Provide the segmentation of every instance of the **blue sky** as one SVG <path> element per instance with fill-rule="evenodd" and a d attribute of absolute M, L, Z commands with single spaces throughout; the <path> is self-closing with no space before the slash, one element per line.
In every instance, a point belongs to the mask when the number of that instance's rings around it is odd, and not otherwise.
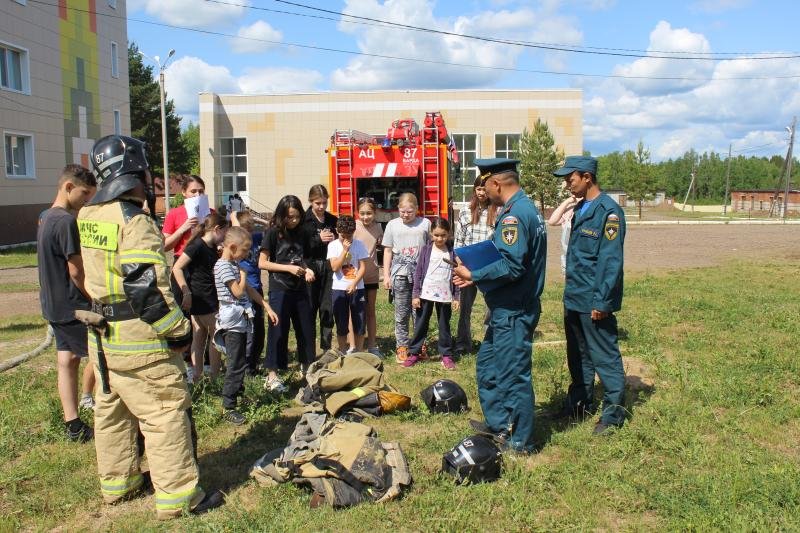
<path fill-rule="evenodd" d="M 128 0 L 128 36 L 147 54 L 164 56 L 171 47 L 177 51 L 166 72 L 168 93 L 186 120 L 196 120 L 198 91 L 250 94 L 348 90 L 507 88 L 521 89 L 582 88 L 584 96 L 584 148 L 596 154 L 633 148 L 641 138 L 656 160 L 679 156 L 687 149 L 727 151 L 730 142 L 737 153 L 757 155 L 785 154 L 788 138 L 785 128 L 800 111 L 800 48 L 795 24 L 800 18 L 800 1 L 692 0 L 682 2 L 593 0 L 516 1 L 512 0 L 350 0 L 340 1 L 300 0 L 289 2 L 266 0 Z M 469 39 L 465 35 L 593 52 L 582 53 Z M 371 23 L 362 24 L 347 15 L 436 30 L 437 34 Z M 679 56 L 685 59 L 667 59 L 655 56 Z M 611 52 L 643 57 L 606 55 Z M 318 48 L 334 49 L 353 53 L 325 51 Z"/>

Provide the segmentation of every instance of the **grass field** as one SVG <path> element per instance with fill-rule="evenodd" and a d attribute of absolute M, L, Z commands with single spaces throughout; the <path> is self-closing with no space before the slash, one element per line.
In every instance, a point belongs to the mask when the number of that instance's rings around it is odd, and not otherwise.
<path fill-rule="evenodd" d="M 459 381 L 467 391 L 473 410 L 467 415 L 434 416 L 419 410 L 373 421 L 382 440 L 401 442 L 416 482 L 403 499 L 383 505 L 362 505 L 346 510 L 308 509 L 309 493 L 291 485 L 263 489 L 246 476 L 250 466 L 262 453 L 284 444 L 300 412 L 285 398 L 271 398 L 255 380 L 247 383 L 245 410 L 252 422 L 235 430 L 220 419 L 219 383 L 209 383 L 195 391 L 203 486 L 223 488 L 229 494 L 227 506 L 206 516 L 163 524 L 155 521 L 152 497 L 109 507 L 100 504 L 93 446 L 69 444 L 62 438 L 51 353 L 0 376 L 0 529 L 240 531 L 531 530 L 795 530 L 800 528 L 800 368 L 797 356 L 800 308 L 799 261 L 758 264 L 735 263 L 719 268 L 697 269 L 627 278 L 624 309 L 618 316 L 624 339 L 621 345 L 631 379 L 635 375 L 653 385 L 629 394 L 630 420 L 622 430 L 606 437 L 591 437 L 592 420 L 577 424 L 552 421 L 549 414 L 562 403 L 568 378 L 561 344 L 534 348 L 534 374 L 537 403 L 537 436 L 542 452 L 526 458 L 506 458 L 503 479 L 493 484 L 459 488 L 438 474 L 442 454 L 468 433 L 467 420 L 479 417 L 473 357 L 464 358 L 452 374 L 431 361 L 406 371 L 387 361 L 388 381 L 417 400 L 418 391 L 443 375 Z M 537 341 L 561 339 L 560 284 L 552 282 L 547 285 Z M 32 327 L 31 338 L 41 339 L 42 324 L 27 318 L 0 324 L 0 354 L 20 338 L 20 323 Z M 391 309 L 381 294 L 379 335 L 391 342 Z"/>
<path fill-rule="evenodd" d="M 0 268 L 13 268 L 37 266 L 37 262 L 36 247 L 33 245 L 28 245 L 4 250 L 0 250 Z"/>

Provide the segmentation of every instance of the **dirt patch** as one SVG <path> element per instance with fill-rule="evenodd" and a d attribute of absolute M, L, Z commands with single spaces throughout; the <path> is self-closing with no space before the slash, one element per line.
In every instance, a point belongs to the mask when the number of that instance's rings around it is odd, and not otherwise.
<path fill-rule="evenodd" d="M 623 358 L 623 365 L 625 370 L 626 380 L 626 388 L 633 392 L 637 392 L 642 391 L 647 392 L 652 391 L 655 385 L 654 374 L 648 365 L 642 361 L 634 357 L 627 356 Z"/>

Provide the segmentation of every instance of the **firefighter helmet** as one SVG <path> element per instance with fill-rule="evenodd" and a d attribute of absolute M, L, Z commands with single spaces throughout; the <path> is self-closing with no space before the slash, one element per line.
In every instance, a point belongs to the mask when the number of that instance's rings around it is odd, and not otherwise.
<path fill-rule="evenodd" d="M 425 404 L 432 413 L 451 413 L 469 410 L 466 394 L 462 387 L 453 381 L 447 379 L 443 379 L 436 382 L 423 390 L 420 394 Z"/>
<path fill-rule="evenodd" d="M 141 141 L 130 137 L 118 135 L 109 135 L 96 141 L 91 151 L 91 161 L 98 183 L 98 190 L 90 204 L 97 204 L 104 203 L 114 199 L 137 186 L 140 182 L 144 182 L 148 166 L 145 151 L 145 143 Z"/>
<path fill-rule="evenodd" d="M 452 476 L 457 484 L 490 482 L 500 478 L 502 461 L 502 453 L 491 439 L 480 435 L 474 435 L 464 439 L 442 457 L 442 472 Z"/>

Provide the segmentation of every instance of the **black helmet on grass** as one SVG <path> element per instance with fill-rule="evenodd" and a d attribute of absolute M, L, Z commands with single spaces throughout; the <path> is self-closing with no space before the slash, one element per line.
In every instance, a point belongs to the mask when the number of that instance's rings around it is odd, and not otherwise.
<path fill-rule="evenodd" d="M 466 394 L 462 387 L 453 381 L 446 379 L 442 379 L 423 390 L 420 394 L 425 404 L 432 413 L 451 413 L 465 411 L 469 410 Z"/>
<path fill-rule="evenodd" d="M 500 478 L 501 474 L 502 458 L 501 452 L 494 442 L 488 438 L 480 435 L 476 435 L 465 438 L 450 451 L 444 454 L 442 462 L 442 472 L 452 476 L 457 484 L 490 482 Z"/>

